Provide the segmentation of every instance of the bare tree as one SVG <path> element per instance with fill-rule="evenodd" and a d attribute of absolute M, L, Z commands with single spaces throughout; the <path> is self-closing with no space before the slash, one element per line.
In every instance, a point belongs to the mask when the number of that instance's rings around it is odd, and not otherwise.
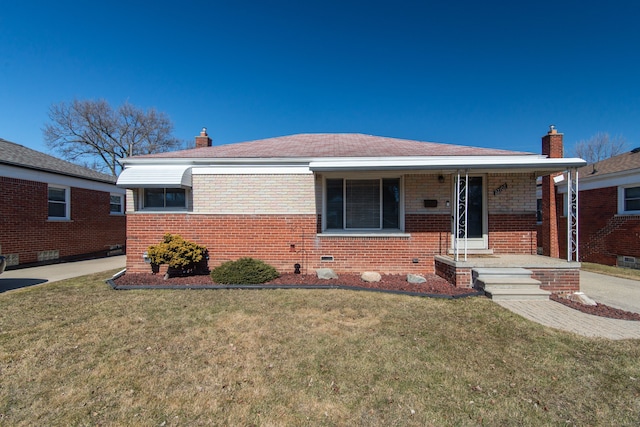
<path fill-rule="evenodd" d="M 50 106 L 49 117 L 52 123 L 44 125 L 43 134 L 47 146 L 60 154 L 64 159 L 85 165 L 97 170 L 117 176 L 120 169 L 118 160 L 129 156 L 164 152 L 183 147 L 183 143 L 172 136 L 173 124 L 166 114 L 159 112 L 152 108 L 145 111 L 126 102 L 115 110 L 104 100 L 75 100 L 70 103 L 63 102 Z"/>
<path fill-rule="evenodd" d="M 582 140 L 576 143 L 574 149 L 577 156 L 585 160 L 589 163 L 594 163 L 617 155 L 623 153 L 626 149 L 626 140 L 623 136 L 610 137 L 608 133 L 601 133 L 599 132 L 587 140 Z"/>

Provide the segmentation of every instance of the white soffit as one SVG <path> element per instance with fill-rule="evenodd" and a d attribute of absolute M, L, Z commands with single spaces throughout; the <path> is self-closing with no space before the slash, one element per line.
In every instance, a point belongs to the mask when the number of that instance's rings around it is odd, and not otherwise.
<path fill-rule="evenodd" d="M 132 166 L 123 170 L 119 176 L 116 185 L 120 187 L 131 188 L 178 188 L 191 187 L 191 166 L 179 165 L 156 165 L 154 166 Z"/>

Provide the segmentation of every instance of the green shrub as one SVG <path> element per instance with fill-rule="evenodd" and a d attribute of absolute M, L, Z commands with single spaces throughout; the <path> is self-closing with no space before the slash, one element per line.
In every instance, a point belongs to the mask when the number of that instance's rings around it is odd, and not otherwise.
<path fill-rule="evenodd" d="M 198 269 L 199 265 L 206 261 L 207 248 L 185 239 L 178 235 L 168 233 L 163 236 L 163 241 L 159 244 L 148 247 L 147 252 L 149 258 L 152 265 L 157 265 L 167 264 L 169 268 L 184 273 L 193 273 Z"/>
<path fill-rule="evenodd" d="M 212 270 L 210 274 L 213 281 L 222 284 L 259 284 L 264 283 L 279 277 L 277 270 L 273 267 L 259 260 L 247 257 L 233 261 L 229 261 Z"/>

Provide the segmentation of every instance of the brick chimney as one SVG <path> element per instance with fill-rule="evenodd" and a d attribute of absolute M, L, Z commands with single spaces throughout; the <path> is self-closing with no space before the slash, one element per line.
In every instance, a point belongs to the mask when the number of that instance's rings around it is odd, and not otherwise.
<path fill-rule="evenodd" d="M 213 146 L 212 145 L 212 139 L 208 136 L 207 131 L 207 129 L 203 127 L 200 133 L 200 135 L 195 137 L 195 144 L 196 148 L 207 147 Z"/>
<path fill-rule="evenodd" d="M 542 241 L 543 255 L 558 258 L 560 257 L 559 250 L 558 219 L 561 215 L 560 208 L 557 203 L 557 195 L 554 178 L 562 173 L 556 173 L 548 175 L 542 177 Z M 548 156 L 548 158 L 563 158 L 563 134 L 557 132 L 555 126 L 551 125 L 547 134 L 542 137 L 542 154 Z"/>

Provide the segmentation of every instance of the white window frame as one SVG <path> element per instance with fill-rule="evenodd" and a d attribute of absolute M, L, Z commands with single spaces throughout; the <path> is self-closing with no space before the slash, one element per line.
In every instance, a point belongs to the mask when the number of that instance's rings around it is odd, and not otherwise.
<path fill-rule="evenodd" d="M 640 210 L 631 210 L 629 211 L 625 210 L 625 190 L 628 188 L 633 188 L 640 187 L 640 183 L 630 184 L 626 185 L 618 186 L 618 215 L 640 215 Z"/>
<path fill-rule="evenodd" d="M 165 187 L 160 188 L 158 187 L 150 187 L 146 188 L 142 188 L 139 194 L 139 206 L 141 206 L 140 210 L 147 211 L 174 212 L 182 212 L 188 210 L 189 202 L 189 190 L 185 188 Z M 147 207 L 145 204 L 145 192 L 148 190 L 156 190 L 160 189 L 164 190 L 165 197 L 164 198 L 164 207 Z M 166 206 L 166 189 L 178 189 L 184 191 L 185 199 L 185 205 L 180 207 L 176 206 Z"/>
<path fill-rule="evenodd" d="M 48 185 L 48 193 L 50 189 L 63 190 L 64 192 L 64 202 L 55 201 L 51 201 L 48 194 L 48 201 L 47 205 L 48 211 L 48 221 L 69 221 L 70 219 L 71 204 L 70 197 L 70 187 L 66 186 L 56 185 Z M 49 203 L 60 203 L 60 204 L 64 203 L 65 207 L 65 215 L 60 217 L 56 216 L 49 216 Z"/>
<path fill-rule="evenodd" d="M 364 233 L 374 233 L 393 234 L 404 233 L 405 221 L 404 201 L 405 193 L 403 177 L 393 174 L 360 174 L 356 175 L 348 174 L 347 175 L 341 174 L 339 175 L 327 174 L 323 179 L 322 216 L 322 233 L 349 233 L 353 234 Z M 378 228 L 347 228 L 346 223 L 346 181 L 354 181 L 357 180 L 380 180 L 380 220 L 381 226 Z M 400 192 L 398 204 L 399 204 L 398 221 L 399 228 L 383 228 L 382 222 L 383 220 L 383 206 L 382 183 L 384 179 L 398 179 Z M 341 229 L 327 228 L 327 180 L 336 180 L 339 179 L 343 180 L 343 226 Z"/>
<path fill-rule="evenodd" d="M 125 196 L 124 194 L 116 193 L 110 193 L 109 204 L 109 209 L 110 215 L 123 215 L 124 213 L 124 204 Z M 112 204 L 111 199 L 113 197 L 118 197 L 120 201 L 119 204 L 120 208 L 119 211 L 112 211 L 111 208 Z"/>

